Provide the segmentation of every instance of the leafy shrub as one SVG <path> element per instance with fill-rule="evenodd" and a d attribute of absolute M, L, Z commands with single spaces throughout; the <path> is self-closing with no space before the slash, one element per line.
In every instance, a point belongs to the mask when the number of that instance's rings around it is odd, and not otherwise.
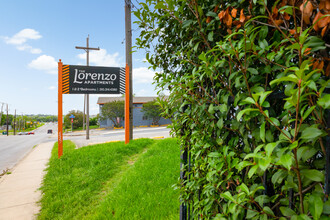
<path fill-rule="evenodd" d="M 325 187 L 325 173 L 326 157 L 330 157 L 326 150 L 329 145 L 329 131 L 326 119 L 329 115 L 330 97 L 328 93 L 330 69 L 329 54 L 330 43 L 329 24 L 330 1 L 324 0 L 319 2 L 275 0 L 225 1 L 209 0 L 197 1 L 165 0 L 161 1 L 147 0 L 135 12 L 141 32 L 137 42 L 138 47 L 146 50 L 146 58 L 154 70 L 161 69 L 154 77 L 159 90 L 168 89 L 171 95 L 167 101 L 162 103 L 167 115 L 174 117 L 172 130 L 178 137 L 191 159 L 191 168 L 187 165 L 183 167 L 188 179 L 181 182 L 182 199 L 193 207 L 193 217 L 225 219 L 283 219 L 291 217 L 295 219 L 329 219 L 330 203 L 327 199 L 329 191 Z"/>
<path fill-rule="evenodd" d="M 73 129 L 75 129 L 83 126 L 83 112 L 78 110 L 70 110 L 64 117 L 64 124 L 65 128 L 71 128 L 71 120 L 70 116 L 73 115 L 76 117 L 73 120 L 73 124 L 72 122 Z"/>
<path fill-rule="evenodd" d="M 141 110 L 146 118 L 151 119 L 152 119 L 152 124 L 155 125 L 159 125 L 159 121 L 161 117 L 162 110 L 161 107 L 156 100 L 155 100 L 143 104 L 143 106 Z"/>

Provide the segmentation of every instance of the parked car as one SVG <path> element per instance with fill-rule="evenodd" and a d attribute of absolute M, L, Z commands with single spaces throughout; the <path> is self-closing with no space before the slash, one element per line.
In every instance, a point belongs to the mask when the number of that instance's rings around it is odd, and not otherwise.
<path fill-rule="evenodd" d="M 36 134 L 32 131 L 28 132 L 28 135 L 32 135 Z"/>
<path fill-rule="evenodd" d="M 47 132 L 47 134 L 52 134 L 53 133 L 52 129 L 49 129 Z"/>
<path fill-rule="evenodd" d="M 28 135 L 28 132 L 19 132 L 18 135 Z"/>

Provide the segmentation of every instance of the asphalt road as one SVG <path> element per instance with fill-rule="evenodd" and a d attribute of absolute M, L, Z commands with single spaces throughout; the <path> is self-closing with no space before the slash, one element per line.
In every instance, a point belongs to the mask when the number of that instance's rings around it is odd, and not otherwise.
<path fill-rule="evenodd" d="M 12 135 L 8 136 L 4 135 L 0 135 L 0 173 L 7 168 L 10 169 L 15 166 L 15 164 L 21 160 L 28 152 L 30 152 L 33 147 L 38 144 L 50 141 L 55 141 L 55 138 L 47 134 L 47 129 L 56 129 L 56 125 L 51 123 L 43 126 L 35 130 L 35 135 L 15 135 L 17 136 Z"/>
<path fill-rule="evenodd" d="M 53 141 L 57 141 L 57 124 L 48 123 L 35 131 L 35 135 L 22 135 L 10 136 L 0 135 L 0 174 L 4 170 L 13 168 L 21 159 L 31 151 L 34 146 L 46 142 Z M 90 130 L 90 139 L 86 140 L 85 132 L 76 132 L 64 134 L 63 140 L 71 140 L 79 147 L 86 146 L 90 144 L 100 143 L 104 142 L 113 141 L 123 141 L 125 137 L 125 130 Z M 170 136 L 170 129 L 163 127 L 157 127 L 153 128 L 134 128 L 133 133 L 134 139 L 139 138 L 166 137 L 165 138 Z M 47 129 L 52 129 L 55 133 L 52 135 L 47 134 Z"/>

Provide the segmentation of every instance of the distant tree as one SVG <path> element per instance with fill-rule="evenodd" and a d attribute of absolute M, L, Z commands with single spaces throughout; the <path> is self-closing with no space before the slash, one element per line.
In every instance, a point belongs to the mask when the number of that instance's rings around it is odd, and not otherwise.
<path fill-rule="evenodd" d="M 105 120 L 110 119 L 113 123 L 115 127 L 119 127 L 120 125 L 120 123 L 118 123 L 117 118 L 121 118 L 120 119 L 124 117 L 124 101 L 112 101 L 114 102 L 105 103 L 101 109 L 101 113 L 100 118 L 101 120 Z"/>
<path fill-rule="evenodd" d="M 98 125 L 99 115 L 98 115 L 95 117 L 90 118 L 89 123 L 90 126 Z"/>
<path fill-rule="evenodd" d="M 7 117 L 6 113 L 4 113 L 2 114 L 1 125 L 6 125 L 7 121 Z M 11 123 L 13 120 L 14 116 L 10 114 L 8 114 L 8 124 L 11 125 Z"/>
<path fill-rule="evenodd" d="M 143 105 L 142 110 L 141 110 L 146 118 L 151 119 L 153 120 L 152 124 L 154 125 L 158 125 L 160 120 L 162 111 L 161 107 L 157 101 L 155 100 L 153 101 L 148 102 L 144 104 Z"/>
<path fill-rule="evenodd" d="M 75 117 L 73 120 L 73 129 L 75 129 L 81 127 L 82 127 L 83 123 L 83 112 L 79 111 L 72 110 L 67 114 L 65 115 L 64 120 L 64 124 L 65 128 L 71 128 L 71 118 L 68 118 L 72 115 L 76 116 Z"/>

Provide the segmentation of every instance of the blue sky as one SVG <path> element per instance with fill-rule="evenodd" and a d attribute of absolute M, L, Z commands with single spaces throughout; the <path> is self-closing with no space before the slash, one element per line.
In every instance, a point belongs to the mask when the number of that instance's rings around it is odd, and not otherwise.
<path fill-rule="evenodd" d="M 79 65 L 86 65 L 86 51 L 75 49 L 75 46 L 86 46 L 86 37 L 90 34 L 90 47 L 100 47 L 101 51 L 94 51 L 90 53 L 90 66 L 125 66 L 125 33 L 124 0 L 59 0 L 55 1 L 49 0 L 13 0 L 7 1 L 1 0 L 0 17 L 0 102 L 8 103 L 12 115 L 16 108 L 18 114 L 57 114 L 57 63 L 60 58 L 64 64 Z M 154 73 L 147 68 L 148 64 L 143 62 L 144 58 L 143 50 L 133 54 L 133 91 L 136 96 L 152 96 L 156 95 L 152 81 Z M 83 110 L 83 95 L 63 95 L 63 110 L 65 114 L 71 110 Z M 98 114 L 97 95 L 90 95 L 90 115 Z M 133 43 L 139 32 L 137 27 L 133 23 Z M 133 5 L 138 6 L 137 1 L 132 0 Z"/>

